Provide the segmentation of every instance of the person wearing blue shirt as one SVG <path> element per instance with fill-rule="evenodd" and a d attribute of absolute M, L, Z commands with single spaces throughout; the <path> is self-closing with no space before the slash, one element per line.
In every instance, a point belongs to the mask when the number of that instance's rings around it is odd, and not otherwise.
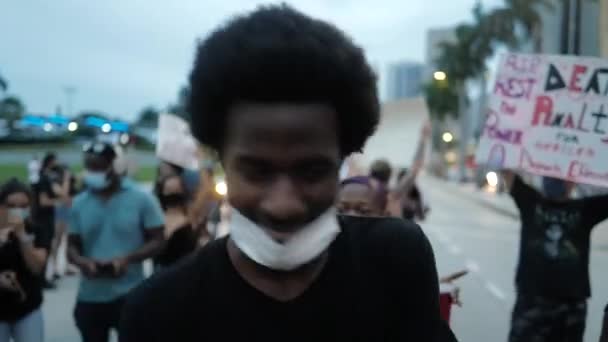
<path fill-rule="evenodd" d="M 108 341 L 110 329 L 117 328 L 125 296 L 144 280 L 142 261 L 155 255 L 163 249 L 163 230 L 164 220 L 162 211 L 158 202 L 152 195 L 145 192 L 132 182 L 123 179 L 113 170 L 113 164 L 116 154 L 112 146 L 103 142 L 86 146 L 84 160 L 86 171 L 83 179 L 87 189 L 75 198 L 70 216 L 69 247 L 68 253 L 70 261 L 80 268 L 83 275 L 79 288 L 74 316 L 84 342 Z"/>

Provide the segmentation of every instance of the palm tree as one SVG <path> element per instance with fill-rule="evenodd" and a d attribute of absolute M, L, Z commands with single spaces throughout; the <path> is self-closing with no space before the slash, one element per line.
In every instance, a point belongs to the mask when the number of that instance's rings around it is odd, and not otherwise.
<path fill-rule="evenodd" d="M 140 113 L 137 121 L 137 125 L 141 127 L 157 127 L 160 113 L 157 109 L 152 106 L 145 107 Z"/>
<path fill-rule="evenodd" d="M 8 96 L 0 101 L 0 119 L 4 119 L 8 123 L 8 127 L 13 127 L 14 122 L 21 119 L 25 111 L 25 107 L 20 99 L 14 96 Z"/>
<path fill-rule="evenodd" d="M 8 84 L 6 80 L 0 74 L 0 90 L 5 91 L 8 89 Z"/>
<path fill-rule="evenodd" d="M 505 0 L 506 7 L 502 9 L 497 10 L 494 17 L 495 22 L 513 29 L 510 38 L 508 32 L 501 36 L 497 36 L 498 40 L 504 42 L 505 40 L 514 41 L 521 43 L 522 41 L 521 37 L 517 37 L 517 27 L 523 30 L 522 34 L 524 42 L 528 37 L 532 42 L 534 52 L 540 52 L 542 48 L 542 18 L 540 12 L 541 9 L 554 9 L 556 0 Z M 569 0 L 560 0 L 563 2 Z"/>

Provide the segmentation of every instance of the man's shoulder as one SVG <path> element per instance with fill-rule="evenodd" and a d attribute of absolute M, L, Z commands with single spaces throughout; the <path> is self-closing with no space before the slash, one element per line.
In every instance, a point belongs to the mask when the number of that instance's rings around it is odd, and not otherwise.
<path fill-rule="evenodd" d="M 90 191 L 85 189 L 74 197 L 72 201 L 72 208 L 75 208 L 83 205 L 91 198 L 91 194 Z"/>
<path fill-rule="evenodd" d="M 424 246 L 429 243 L 426 236 L 417 224 L 409 220 L 404 220 L 400 218 L 388 217 L 360 217 L 344 216 L 339 219 L 346 238 L 353 244 L 382 255 L 386 255 L 394 253 L 401 254 L 416 254 Z"/>
<path fill-rule="evenodd" d="M 130 180 L 124 179 L 121 184 L 121 191 L 126 194 L 129 201 L 145 202 L 152 201 L 154 197 L 150 192 L 145 189 L 140 185 Z"/>
<path fill-rule="evenodd" d="M 166 310 L 173 308 L 183 311 L 187 311 L 189 304 L 195 305 L 198 297 L 206 291 L 204 281 L 214 279 L 207 274 L 211 266 L 216 260 L 222 246 L 222 241 L 214 241 L 195 253 L 183 259 L 178 263 L 155 274 L 131 292 L 128 297 L 126 313 L 134 314 L 145 312 L 159 312 L 163 314 Z"/>
<path fill-rule="evenodd" d="M 414 239 L 419 239 L 424 235 L 419 226 L 412 221 L 394 217 L 367 217 L 341 216 L 339 219 L 341 226 L 345 232 L 361 237 L 377 239 L 383 239 L 392 238 L 397 236 Z"/>

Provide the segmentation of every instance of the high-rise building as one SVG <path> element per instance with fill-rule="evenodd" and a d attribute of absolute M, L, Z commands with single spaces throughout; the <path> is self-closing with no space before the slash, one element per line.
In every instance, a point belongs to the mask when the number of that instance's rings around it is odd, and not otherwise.
<path fill-rule="evenodd" d="M 606 33 L 602 40 L 601 31 L 601 25 L 605 25 L 608 9 L 607 0 L 596 1 L 582 1 L 581 23 L 580 32 L 580 54 L 584 56 L 599 56 L 603 53 L 599 48 L 608 49 L 600 45 L 606 45 Z M 541 40 L 541 52 L 548 54 L 561 54 L 561 41 L 563 6 L 559 5 L 551 8 L 541 7 L 540 12 L 542 21 Z M 603 5 L 606 9 L 599 7 Z"/>
<path fill-rule="evenodd" d="M 450 27 L 451 28 L 438 28 L 427 30 L 426 49 L 425 57 L 426 61 L 427 69 L 425 73 L 425 78 L 429 80 L 433 73 L 433 72 L 437 70 L 437 66 L 435 62 L 440 55 L 441 51 L 441 44 L 444 43 L 454 42 L 456 40 L 456 36 L 454 28 Z"/>
<path fill-rule="evenodd" d="M 600 0 L 600 26 L 599 30 L 600 48 L 600 53 L 603 58 L 608 58 L 608 0 Z"/>
<path fill-rule="evenodd" d="M 387 77 L 388 79 L 388 100 L 392 100 L 412 98 L 420 96 L 422 94 L 422 90 L 424 73 L 424 65 L 419 63 L 407 62 L 400 62 L 389 66 Z"/>

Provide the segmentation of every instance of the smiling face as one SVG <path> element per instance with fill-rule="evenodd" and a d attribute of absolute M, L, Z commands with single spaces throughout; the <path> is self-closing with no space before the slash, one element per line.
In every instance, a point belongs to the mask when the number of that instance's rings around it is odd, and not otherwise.
<path fill-rule="evenodd" d="M 336 114 L 331 107 L 318 104 L 273 104 L 245 103 L 233 107 L 229 112 L 226 128 L 226 136 L 221 153 L 226 175 L 226 180 L 229 190 L 228 199 L 231 205 L 252 221 L 270 229 L 269 233 L 278 236 L 296 231 L 305 224 L 312 221 L 334 204 L 338 186 L 338 171 L 341 159 L 340 155 L 336 121 Z"/>

